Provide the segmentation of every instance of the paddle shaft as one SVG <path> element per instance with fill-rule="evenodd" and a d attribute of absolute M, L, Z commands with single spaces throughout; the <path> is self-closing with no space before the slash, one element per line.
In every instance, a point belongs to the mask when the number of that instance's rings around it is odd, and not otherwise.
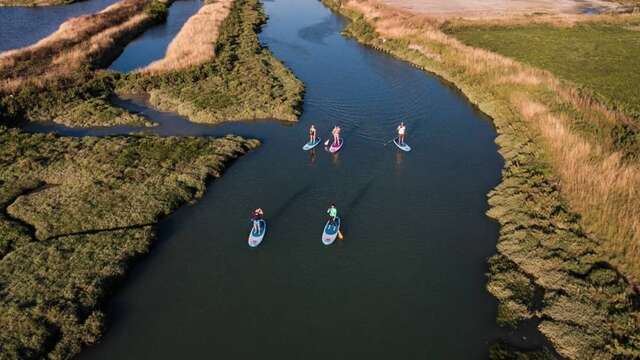
<path fill-rule="evenodd" d="M 385 146 L 397 139 L 399 137 L 394 137 L 394 138 L 384 143 L 384 147 Z"/>

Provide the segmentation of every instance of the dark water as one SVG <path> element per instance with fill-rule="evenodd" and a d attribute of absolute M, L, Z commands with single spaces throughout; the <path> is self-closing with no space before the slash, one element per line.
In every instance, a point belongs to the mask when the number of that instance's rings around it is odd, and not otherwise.
<path fill-rule="evenodd" d="M 94 13 L 116 2 L 118 0 L 87 0 L 68 5 L 41 7 L 0 7 L 0 51 L 18 48 L 30 45 L 34 43 L 55 31 L 65 21 L 72 17 Z"/>
<path fill-rule="evenodd" d="M 485 290 L 486 258 L 494 253 L 499 227 L 485 216 L 487 192 L 498 183 L 502 162 L 496 151 L 494 128 L 457 91 L 415 68 L 346 39 L 338 34 L 345 23 L 314 0 L 278 0 L 264 3 L 270 18 L 261 40 L 307 84 L 303 116 L 298 124 L 285 125 L 271 121 L 236 123 L 215 127 L 193 125 L 174 115 L 152 111 L 137 103 L 121 102 L 122 106 L 141 111 L 163 125 L 148 131 L 166 135 L 217 135 L 231 132 L 261 139 L 264 146 L 235 162 L 195 205 L 183 207 L 158 225 L 158 239 L 152 253 L 133 269 L 123 286 L 107 305 L 108 330 L 101 343 L 82 352 L 80 359 L 155 359 L 200 358 L 245 359 L 255 357 L 290 359 L 364 358 L 375 359 L 486 359 L 489 342 L 508 335 L 495 326 L 496 302 Z M 320 148 L 310 154 L 301 151 L 309 124 L 315 123 L 324 138 L 335 123 L 344 129 L 345 145 L 339 154 L 331 155 Z M 341 213 L 345 240 L 328 247 L 321 244 L 325 208 L 334 201 Z M 263 243 L 256 250 L 247 247 L 248 213 L 257 206 L 265 209 L 269 230 Z M 408 142 L 415 150 L 406 154 L 387 144 L 400 120 L 408 124 Z M 134 129 L 74 130 L 57 127 L 58 132 L 76 136 L 125 133 Z M 30 126 L 31 131 L 51 131 L 49 126 Z"/>
<path fill-rule="evenodd" d="M 128 44 L 121 55 L 111 64 L 110 68 L 117 71 L 126 72 L 145 66 L 156 60 L 163 58 L 170 42 L 180 30 L 187 19 L 197 12 L 202 3 L 200 0 L 180 0 L 173 3 L 170 8 L 166 23 L 152 28 L 147 31 L 140 37 Z"/>

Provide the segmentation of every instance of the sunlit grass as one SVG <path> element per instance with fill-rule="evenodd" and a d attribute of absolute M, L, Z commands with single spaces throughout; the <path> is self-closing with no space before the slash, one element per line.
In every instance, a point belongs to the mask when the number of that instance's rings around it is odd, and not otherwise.
<path fill-rule="evenodd" d="M 490 193 L 488 214 L 501 223 L 498 254 L 492 261 L 488 288 L 500 301 L 498 320 L 509 325 L 531 317 L 541 317 L 539 328 L 560 354 L 568 358 L 634 358 L 640 356 L 640 313 L 633 301 L 635 294 L 626 279 L 640 280 L 640 227 L 639 140 L 633 112 L 629 107 L 616 107 L 589 92 L 578 89 L 550 72 L 484 49 L 466 45 L 444 31 L 455 24 L 383 5 L 374 0 L 323 0 L 326 4 L 352 19 L 344 32 L 361 41 L 437 74 L 454 83 L 484 112 L 493 118 L 499 135 L 496 141 L 505 160 L 502 183 Z M 635 15 L 622 17 L 574 18 L 551 19 L 555 26 L 570 28 L 576 23 L 606 21 L 609 26 L 625 26 L 639 18 Z M 530 285 L 544 290 L 544 300 L 538 310 L 531 306 Z M 621 85 L 631 92 L 634 81 Z M 638 59 L 626 59 L 628 66 Z M 622 270 L 625 278 L 611 268 Z M 507 21 L 534 21 L 528 18 Z"/>
<path fill-rule="evenodd" d="M 571 26 L 556 26 L 552 24 L 518 25 L 484 25 L 452 27 L 450 31 L 454 36 L 469 45 L 486 49 L 515 59 L 549 71 L 563 79 L 568 80 L 591 91 L 595 97 L 613 108 L 621 110 L 637 118 L 640 125 L 640 65 L 640 32 L 634 28 L 640 25 L 640 19 L 632 17 L 626 22 L 579 22 Z"/>

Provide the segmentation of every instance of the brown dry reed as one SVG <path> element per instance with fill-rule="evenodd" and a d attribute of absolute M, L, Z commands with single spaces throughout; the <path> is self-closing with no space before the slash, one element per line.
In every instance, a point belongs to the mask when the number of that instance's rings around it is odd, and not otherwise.
<path fill-rule="evenodd" d="M 152 63 L 141 71 L 145 73 L 159 73 L 174 70 L 182 69 L 201 64 L 211 59 L 215 56 L 215 45 L 218 37 L 221 24 L 226 19 L 230 12 L 233 4 L 233 0 L 220 0 L 203 6 L 196 14 L 189 18 L 180 31 L 172 41 L 169 46 L 164 58 L 156 61 Z"/>
<path fill-rule="evenodd" d="M 106 8 L 99 13 L 73 18 L 63 23 L 57 31 L 33 45 L 23 48 L 0 53 L 0 93 L 11 93 L 27 85 L 35 85 L 41 87 L 50 81 L 68 77 L 83 68 L 94 68 L 106 65 L 116 57 L 122 49 L 123 43 L 135 36 L 153 21 L 153 14 L 145 10 L 152 0 L 123 0 Z"/>

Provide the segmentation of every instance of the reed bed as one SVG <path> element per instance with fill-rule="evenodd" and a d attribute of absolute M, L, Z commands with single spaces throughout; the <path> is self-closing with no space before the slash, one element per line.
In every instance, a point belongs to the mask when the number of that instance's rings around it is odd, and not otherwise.
<path fill-rule="evenodd" d="M 52 81 L 68 77 L 83 69 L 97 68 L 106 65 L 118 55 L 126 43 L 157 20 L 153 10 L 154 0 L 122 0 L 98 13 L 74 18 L 63 23 L 57 31 L 33 45 L 23 48 L 0 53 L 0 93 L 8 94 L 29 85 L 41 87 Z"/>
<path fill-rule="evenodd" d="M 229 14 L 233 4 L 233 0 L 221 0 L 204 5 L 199 11 L 188 20 L 170 44 L 164 58 L 152 63 L 142 70 L 143 73 L 157 73 L 186 68 L 204 63 L 212 59 L 215 55 L 215 47 L 219 34 L 220 27 Z"/>

